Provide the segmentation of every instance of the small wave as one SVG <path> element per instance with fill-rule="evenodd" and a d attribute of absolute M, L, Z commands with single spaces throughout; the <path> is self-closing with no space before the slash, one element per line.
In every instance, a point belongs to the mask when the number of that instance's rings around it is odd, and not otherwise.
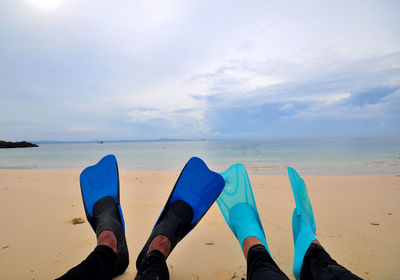
<path fill-rule="evenodd" d="M 283 168 L 287 168 L 287 166 L 271 165 L 267 165 L 263 166 L 247 166 L 248 169 L 272 169 Z"/>
<path fill-rule="evenodd" d="M 39 167 L 39 165 L 35 164 L 18 165 L 8 165 L 0 164 L 0 169 L 7 169 L 18 170 L 35 169 Z"/>
<path fill-rule="evenodd" d="M 381 160 L 377 160 L 379 161 L 372 161 L 366 162 L 366 165 L 385 165 L 385 161 Z"/>
<path fill-rule="evenodd" d="M 383 160 L 378 160 L 380 161 L 375 161 L 367 162 L 366 165 L 373 165 L 388 166 L 392 167 L 399 166 L 400 166 L 400 163 L 396 163 L 390 162 L 392 163 L 388 163 Z"/>

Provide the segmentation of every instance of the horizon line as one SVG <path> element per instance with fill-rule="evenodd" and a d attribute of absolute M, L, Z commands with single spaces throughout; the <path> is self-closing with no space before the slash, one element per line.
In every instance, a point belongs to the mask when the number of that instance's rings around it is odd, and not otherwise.
<path fill-rule="evenodd" d="M 283 140 L 306 139 L 358 139 L 365 138 L 363 139 L 384 138 L 400 138 L 400 136 L 359 136 L 345 137 L 340 137 L 275 137 L 245 138 L 190 138 L 167 138 L 145 139 L 123 139 L 101 140 L 48 140 L 28 141 L 36 144 L 49 144 L 85 143 L 118 143 L 141 142 L 180 142 L 203 141 L 224 141 L 247 140 Z"/>

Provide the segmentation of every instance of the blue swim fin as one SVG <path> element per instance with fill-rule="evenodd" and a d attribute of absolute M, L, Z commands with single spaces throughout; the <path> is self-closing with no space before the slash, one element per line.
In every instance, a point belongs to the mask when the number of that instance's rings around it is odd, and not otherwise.
<path fill-rule="evenodd" d="M 139 255 L 136 262 L 138 271 L 147 253 L 148 248 L 152 240 L 158 235 L 163 235 L 168 237 L 171 242 L 171 251 L 181 239 L 185 237 L 198 223 L 218 197 L 224 187 L 224 180 L 219 174 L 208 169 L 207 165 L 199 158 L 193 156 L 187 163 L 183 169 L 158 219 L 148 240 Z"/>
<path fill-rule="evenodd" d="M 295 200 L 296 205 L 292 217 L 292 224 L 294 244 L 294 253 L 293 272 L 296 278 L 299 279 L 301 269 L 305 253 L 306 253 L 312 241 L 317 240 L 315 235 L 316 227 L 315 221 L 311 204 L 308 194 L 305 182 L 293 168 L 289 167 L 288 170 L 288 174 Z"/>
<path fill-rule="evenodd" d="M 231 166 L 225 172 L 221 174 L 225 181 L 225 188 L 217 200 L 218 205 L 228 225 L 238 240 L 243 250 L 243 242 L 248 237 L 255 237 L 260 240 L 268 251 L 269 251 L 264 231 L 258 212 L 249 178 L 246 170 L 243 165 L 238 163 Z"/>
<path fill-rule="evenodd" d="M 125 271 L 129 263 L 129 255 L 125 237 L 125 226 L 122 211 L 120 204 L 119 180 L 117 162 L 114 155 L 107 155 L 99 161 L 96 165 L 90 166 L 83 170 L 80 176 L 80 184 L 84 207 L 87 219 L 89 223 L 95 232 L 97 237 L 105 230 L 111 230 L 114 234 L 117 240 L 117 261 L 114 276 L 121 274 Z"/>
<path fill-rule="evenodd" d="M 117 202 L 123 226 L 125 228 L 122 212 L 120 205 L 119 180 L 118 168 L 116 159 L 114 155 L 107 155 L 100 160 L 96 165 L 90 166 L 83 170 L 80 176 L 80 182 L 83 201 L 86 214 L 87 214 L 88 220 L 94 231 L 96 230 L 93 225 L 93 208 L 95 204 L 99 199 L 107 196 L 111 196 Z"/>

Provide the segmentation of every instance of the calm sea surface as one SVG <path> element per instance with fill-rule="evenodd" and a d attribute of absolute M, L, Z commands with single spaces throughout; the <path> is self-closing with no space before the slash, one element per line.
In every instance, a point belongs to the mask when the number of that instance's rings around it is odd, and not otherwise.
<path fill-rule="evenodd" d="M 104 156 L 108 154 L 115 154 L 118 161 L 119 169 L 125 171 L 172 171 L 179 172 L 190 157 L 195 156 L 202 158 L 208 165 L 212 169 L 219 172 L 226 170 L 232 163 L 242 162 L 247 168 L 249 173 L 256 174 L 269 174 L 285 175 L 287 166 L 295 167 L 302 175 L 389 175 L 400 174 L 400 138 L 337 138 L 335 139 L 296 139 L 274 140 L 231 140 L 199 141 L 168 141 L 146 142 L 123 142 L 83 143 L 41 144 L 39 148 L 12 149 L 0 149 L 0 169 L 82 169 L 87 166 L 94 164 Z"/>

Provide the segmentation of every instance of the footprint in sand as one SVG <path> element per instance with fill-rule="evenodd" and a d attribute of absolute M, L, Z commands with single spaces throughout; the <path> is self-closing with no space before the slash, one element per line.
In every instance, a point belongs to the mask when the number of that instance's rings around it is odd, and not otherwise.
<path fill-rule="evenodd" d="M 168 265 L 170 274 L 174 273 L 173 272 L 173 265 Z"/>
<path fill-rule="evenodd" d="M 246 273 L 244 272 L 245 268 L 241 266 L 234 270 L 236 271 L 222 269 L 218 269 L 215 271 L 214 272 L 214 277 L 217 279 L 235 279 L 233 280 L 242 279 L 246 279 Z"/>

